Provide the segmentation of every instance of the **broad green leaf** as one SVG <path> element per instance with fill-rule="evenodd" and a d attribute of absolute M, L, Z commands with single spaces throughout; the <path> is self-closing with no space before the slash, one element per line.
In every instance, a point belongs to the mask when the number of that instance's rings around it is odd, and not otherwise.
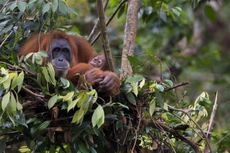
<path fill-rule="evenodd" d="M 21 104 L 18 100 L 16 105 L 18 106 L 16 106 L 18 111 L 21 111 L 23 108 L 22 104 Z"/>
<path fill-rule="evenodd" d="M 81 98 L 82 97 L 76 97 L 78 98 L 74 100 L 69 102 L 68 105 L 67 111 L 69 112 L 69 111 L 75 107 Z"/>
<path fill-rule="evenodd" d="M 135 75 L 131 77 L 128 77 L 125 82 L 127 83 L 131 83 L 130 84 L 132 87 L 132 91 L 137 97 L 138 93 L 138 87 L 142 88 L 145 83 L 145 78 L 143 76 L 139 75 Z"/>
<path fill-rule="evenodd" d="M 17 3 L 18 7 L 18 9 L 22 12 L 24 12 L 27 6 L 27 3 L 22 1 L 18 1 L 18 5 Z"/>
<path fill-rule="evenodd" d="M 142 78 L 144 79 L 140 81 L 139 86 L 141 89 L 145 84 L 145 78 Z"/>
<path fill-rule="evenodd" d="M 168 104 L 166 103 L 164 103 L 163 107 L 167 112 L 168 110 Z"/>
<path fill-rule="evenodd" d="M 138 94 L 138 83 L 131 83 L 131 85 L 133 89 L 132 91 L 135 95 L 136 97 Z"/>
<path fill-rule="evenodd" d="M 55 12 L 57 11 L 58 7 L 58 0 L 53 0 L 51 7 L 52 7 L 52 11 Z"/>
<path fill-rule="evenodd" d="M 67 7 L 65 2 L 63 1 L 61 1 L 59 0 L 58 11 L 63 15 L 67 15 L 68 13 L 68 7 Z"/>
<path fill-rule="evenodd" d="M 155 98 L 154 99 L 150 101 L 149 107 L 149 111 L 151 117 L 152 116 L 154 112 L 156 107 L 156 103 Z"/>
<path fill-rule="evenodd" d="M 66 94 L 66 95 L 62 97 L 63 101 L 72 101 L 74 95 L 74 91 L 72 91 Z"/>
<path fill-rule="evenodd" d="M 88 108 L 86 105 L 85 105 L 89 97 L 89 94 L 88 96 L 86 92 L 83 92 L 78 95 L 82 98 L 80 98 L 78 104 L 77 102 L 77 106 L 85 110 L 86 112 Z"/>
<path fill-rule="evenodd" d="M 42 67 L 42 73 L 44 76 L 46 81 L 49 82 L 50 82 L 50 79 L 47 68 L 46 67 Z"/>
<path fill-rule="evenodd" d="M 176 8 L 172 8 L 172 12 L 178 17 L 181 15 L 182 9 L 179 7 L 174 7 Z"/>
<path fill-rule="evenodd" d="M 50 4 L 49 3 L 45 3 L 47 4 L 43 5 L 42 9 L 42 13 L 43 15 L 49 11 L 50 9 Z"/>
<path fill-rule="evenodd" d="M 103 125 L 105 116 L 104 111 L 101 105 L 98 105 L 98 106 L 95 110 L 92 117 L 91 121 L 94 128 L 97 124 L 98 129 L 99 128 Z"/>
<path fill-rule="evenodd" d="M 55 105 L 58 100 L 58 95 L 55 95 L 51 97 L 48 102 L 48 108 L 50 109 Z"/>
<path fill-rule="evenodd" d="M 11 92 L 8 92 L 3 96 L 2 101 L 2 109 L 4 112 L 6 108 L 10 101 L 10 96 Z"/>
<path fill-rule="evenodd" d="M 0 74 L 4 76 L 2 77 L 0 77 L 0 84 L 1 84 L 7 80 L 9 79 L 9 75 L 7 70 L 6 69 L 2 67 L 0 70 L 1 73 Z"/>
<path fill-rule="evenodd" d="M 136 105 L 136 97 L 132 94 L 134 93 L 128 93 L 127 92 L 126 97 L 131 104 Z"/>
<path fill-rule="evenodd" d="M 38 53 L 34 53 L 32 57 L 32 63 L 35 64 L 42 65 L 43 61 L 43 60 L 42 56 Z"/>
<path fill-rule="evenodd" d="M 170 80 L 166 79 L 165 81 L 164 79 L 164 83 L 168 86 L 166 87 L 173 87 L 173 82 Z"/>
<path fill-rule="evenodd" d="M 205 14 L 208 18 L 209 20 L 213 22 L 216 21 L 217 17 L 217 13 L 213 8 L 211 5 L 206 5 L 204 9 Z"/>
<path fill-rule="evenodd" d="M 9 77 L 3 84 L 4 89 L 8 90 L 10 88 L 11 82 L 11 78 Z"/>
<path fill-rule="evenodd" d="M 143 76 L 139 75 L 135 75 L 131 77 L 128 77 L 126 80 L 126 82 L 131 83 L 137 83 L 145 79 Z"/>
<path fill-rule="evenodd" d="M 23 61 L 27 63 L 29 59 L 30 58 L 36 53 L 28 53 L 23 59 Z"/>
<path fill-rule="evenodd" d="M 87 93 L 89 96 L 89 101 L 93 104 L 97 101 L 98 95 L 96 90 L 94 89 Z"/>
<path fill-rule="evenodd" d="M 79 110 L 75 112 L 74 117 L 73 115 L 72 123 L 74 123 L 78 124 L 79 123 L 83 120 L 84 114 L 85 113 L 83 109 L 79 109 Z"/>
<path fill-rule="evenodd" d="M 32 151 L 27 147 L 29 146 L 21 146 L 18 151 L 21 153 L 30 153 Z"/>
<path fill-rule="evenodd" d="M 17 78 L 18 76 L 16 72 L 13 72 L 9 74 L 9 75 L 12 80 L 11 85 L 11 89 L 14 89 L 17 85 Z"/>
<path fill-rule="evenodd" d="M 17 109 L 17 103 L 14 95 L 11 91 L 10 97 L 10 101 L 7 108 L 8 112 L 15 113 Z"/>
<path fill-rule="evenodd" d="M 42 59 L 46 57 L 48 57 L 48 55 L 46 51 L 40 51 L 34 54 L 40 55 L 38 56 L 42 58 Z"/>
<path fill-rule="evenodd" d="M 60 79 L 64 89 L 68 88 L 70 85 L 70 83 L 67 79 L 61 78 Z"/>
<path fill-rule="evenodd" d="M 43 123 L 39 125 L 38 130 L 45 130 L 49 125 L 51 121 L 47 121 L 43 122 Z"/>
<path fill-rule="evenodd" d="M 18 93 L 21 89 L 23 84 L 24 78 L 24 72 L 23 71 L 18 75 L 17 79 Z"/>
<path fill-rule="evenodd" d="M 55 86 L 56 86 L 55 71 L 51 63 L 49 63 L 47 64 L 48 68 L 48 71 L 50 78 L 51 83 Z"/>
<path fill-rule="evenodd" d="M 161 92 L 165 91 L 164 90 L 164 87 L 162 85 L 158 84 L 156 84 L 156 89 L 157 89 Z"/>
<path fill-rule="evenodd" d="M 16 1 L 12 3 L 9 7 L 12 12 L 17 6 L 17 1 Z"/>

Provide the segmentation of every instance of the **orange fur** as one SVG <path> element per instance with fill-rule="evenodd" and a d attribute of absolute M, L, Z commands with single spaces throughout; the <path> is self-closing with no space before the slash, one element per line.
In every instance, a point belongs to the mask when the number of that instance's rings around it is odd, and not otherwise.
<path fill-rule="evenodd" d="M 89 77 L 87 81 L 91 82 L 93 85 L 98 79 L 102 79 L 107 76 L 111 77 L 108 80 L 112 79 L 115 82 L 109 82 L 107 83 L 112 84 L 113 89 L 108 88 L 108 92 L 112 95 L 117 95 L 119 92 L 120 82 L 118 77 L 115 73 L 107 71 L 104 71 L 97 68 L 95 68 L 91 65 L 87 63 L 97 55 L 93 49 L 90 45 L 84 38 L 75 36 L 74 35 L 70 35 L 60 31 L 50 31 L 52 32 L 44 33 L 39 33 L 35 35 L 34 35 L 29 39 L 27 41 L 21 48 L 19 51 L 18 55 L 20 56 L 24 56 L 32 52 L 37 52 L 41 50 L 46 51 L 48 52 L 50 47 L 51 41 L 54 39 L 66 39 L 69 44 L 71 48 L 71 59 L 70 68 L 68 71 L 66 78 L 74 83 L 76 82 L 76 73 L 84 74 Z"/>

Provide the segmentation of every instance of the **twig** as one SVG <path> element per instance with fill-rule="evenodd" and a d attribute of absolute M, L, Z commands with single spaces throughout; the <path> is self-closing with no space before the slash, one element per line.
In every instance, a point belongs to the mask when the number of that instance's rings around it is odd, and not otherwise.
<path fill-rule="evenodd" d="M 139 112 L 137 107 L 138 119 L 139 119 L 138 122 L 137 128 L 135 130 L 135 138 L 131 151 L 131 153 L 134 153 L 135 149 L 134 151 L 137 142 L 138 136 L 138 131 L 139 131 L 142 119 L 142 113 L 141 108 L 140 108 Z"/>
<path fill-rule="evenodd" d="M 106 26 L 108 26 L 114 17 L 123 5 L 127 0 L 122 0 L 124 1 L 121 1 L 117 7 L 114 12 L 111 16 L 106 23 Z M 99 32 L 91 42 L 91 45 L 94 45 L 96 41 L 97 41 L 101 34 L 101 32 Z"/>
<path fill-rule="evenodd" d="M 167 92 L 171 90 L 175 89 L 179 87 L 184 86 L 189 84 L 189 82 L 183 82 L 179 84 L 169 88 L 164 91 Z"/>
<path fill-rule="evenodd" d="M 95 35 L 97 28 L 98 30 L 99 24 L 99 19 L 97 19 L 96 23 L 91 31 L 91 32 L 88 37 L 87 39 L 88 41 L 92 41 L 94 35 Z M 107 0 L 104 6 L 104 11 L 105 11 L 108 5 L 109 0 Z"/>
<path fill-rule="evenodd" d="M 6 4 L 7 6 L 10 0 L 7 0 L 3 5 L 0 11 L 1 13 L 3 10 L 6 6 Z"/>
<path fill-rule="evenodd" d="M 200 131 L 202 135 L 202 139 L 204 139 L 206 143 L 206 144 L 208 147 L 211 153 L 211 147 L 209 142 L 204 132 L 198 123 L 196 123 L 188 113 L 188 112 L 181 109 L 175 109 L 171 107 L 172 111 L 173 109 L 179 111 L 180 111 L 186 115 L 189 119 L 189 120 L 193 122 Z"/>
<path fill-rule="evenodd" d="M 152 126 L 151 124 L 152 127 L 159 128 L 158 126 L 162 127 L 160 129 L 160 130 L 164 130 L 164 131 L 168 132 L 173 135 L 177 138 L 191 146 L 196 153 L 200 153 L 200 151 L 197 145 L 193 142 L 188 139 L 180 134 L 179 132 L 165 125 L 164 124 L 157 121 L 152 120 L 153 124 Z"/>
<path fill-rule="evenodd" d="M 103 3 L 102 0 L 97 0 L 97 8 L 99 19 L 100 24 L 100 28 L 102 35 L 102 40 L 104 51 L 104 52 L 108 66 L 110 71 L 114 71 L 114 66 L 112 58 L 112 55 L 109 42 L 106 31 L 105 16 L 103 7 Z"/>
<path fill-rule="evenodd" d="M 13 32 L 14 31 L 11 31 L 2 42 L 0 45 L 0 50 L 6 41 L 10 36 Z"/>
<path fill-rule="evenodd" d="M 31 95 L 34 96 L 41 98 L 44 98 L 44 95 L 42 95 L 35 93 L 29 89 L 24 86 L 23 85 L 22 89 Z"/>
<path fill-rule="evenodd" d="M 217 107 L 218 106 L 217 103 L 218 96 L 218 92 L 217 90 L 215 97 L 215 99 L 211 115 L 209 123 L 208 130 L 206 136 L 209 141 L 210 141 L 211 135 L 211 131 L 213 127 L 215 115 L 216 115 Z M 205 149 L 205 153 L 208 153 L 212 151 L 210 149 L 209 151 L 208 145 L 209 144 L 206 144 Z"/>

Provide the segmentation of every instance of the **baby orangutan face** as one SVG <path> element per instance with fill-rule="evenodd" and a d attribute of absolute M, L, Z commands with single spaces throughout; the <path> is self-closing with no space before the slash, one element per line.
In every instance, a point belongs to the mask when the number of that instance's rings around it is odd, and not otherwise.
<path fill-rule="evenodd" d="M 94 67 L 99 68 L 103 70 L 105 70 L 106 64 L 106 60 L 104 55 L 99 55 L 90 60 L 89 64 L 93 66 Z"/>

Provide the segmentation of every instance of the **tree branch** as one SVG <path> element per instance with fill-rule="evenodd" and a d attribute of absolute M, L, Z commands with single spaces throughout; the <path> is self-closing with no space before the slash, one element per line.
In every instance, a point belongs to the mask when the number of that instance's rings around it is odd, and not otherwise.
<path fill-rule="evenodd" d="M 117 7 L 112 15 L 106 23 L 106 26 L 108 26 L 117 13 L 123 5 L 127 0 L 122 0 L 124 1 L 121 1 Z M 90 40 L 92 46 L 93 45 L 94 45 L 98 38 L 100 37 L 101 33 L 100 31 L 91 42 Z"/>
<path fill-rule="evenodd" d="M 91 32 L 88 37 L 87 39 L 90 43 L 92 41 L 93 37 L 96 33 L 98 31 L 99 25 L 99 19 L 97 19 L 96 23 L 91 31 Z M 104 11 L 105 11 L 108 5 L 109 0 L 106 0 L 106 2 L 104 6 Z"/>
<path fill-rule="evenodd" d="M 182 86 L 188 85 L 190 83 L 188 82 L 183 82 L 179 84 L 165 90 L 165 92 L 167 92 L 174 89 L 178 88 Z"/>
<path fill-rule="evenodd" d="M 196 153 L 200 153 L 200 151 L 197 145 L 193 142 L 188 139 L 180 134 L 179 132 L 167 126 L 160 122 L 152 120 L 153 123 L 149 126 L 151 126 L 158 129 L 162 131 L 163 130 L 170 133 L 171 134 L 177 138 L 191 146 Z"/>
<path fill-rule="evenodd" d="M 206 136 L 209 141 L 211 137 L 211 131 L 213 127 L 215 115 L 216 115 L 217 107 L 218 106 L 217 103 L 218 96 L 218 92 L 216 92 L 215 99 L 215 100 L 212 111 L 209 123 L 208 130 Z M 208 144 L 206 144 L 205 147 L 205 153 L 207 153 L 211 152 L 211 151 Z"/>
<path fill-rule="evenodd" d="M 105 20 L 105 16 L 103 7 L 103 3 L 102 0 L 97 0 L 97 9 L 99 18 L 100 28 L 102 35 L 102 40 L 104 52 L 108 66 L 110 71 L 114 71 L 114 66 L 113 62 L 112 55 L 110 47 L 109 42 L 107 35 L 106 28 Z"/>

